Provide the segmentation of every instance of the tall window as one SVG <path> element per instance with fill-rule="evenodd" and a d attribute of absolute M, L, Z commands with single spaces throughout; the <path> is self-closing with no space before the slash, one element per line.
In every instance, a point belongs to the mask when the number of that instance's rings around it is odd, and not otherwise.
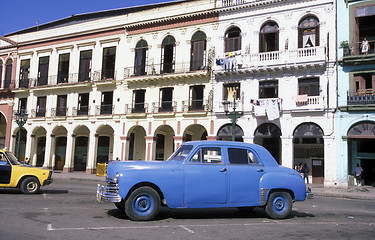
<path fill-rule="evenodd" d="M 20 113 L 25 112 L 23 113 L 27 112 L 27 98 L 21 98 L 19 99 L 18 112 L 22 112 Z"/>
<path fill-rule="evenodd" d="M 103 55 L 102 74 L 102 79 L 108 79 L 106 78 L 114 79 L 115 73 L 115 65 L 116 51 L 116 47 L 109 47 L 103 49 Z"/>
<path fill-rule="evenodd" d="M 162 43 L 161 69 L 161 73 L 173 73 L 175 69 L 175 54 L 176 50 L 175 49 L 176 45 L 175 41 L 176 42 L 174 37 L 169 35 L 170 36 L 165 37 Z"/>
<path fill-rule="evenodd" d="M 278 82 L 277 80 L 273 80 L 271 81 L 263 81 L 259 82 L 259 97 L 260 99 L 265 98 L 278 98 Z"/>
<path fill-rule="evenodd" d="M 203 85 L 200 85 L 196 86 L 192 86 L 190 87 L 189 104 L 189 109 L 190 111 L 197 110 L 203 110 L 203 101 L 204 91 L 204 87 Z"/>
<path fill-rule="evenodd" d="M 240 99 L 240 83 L 232 83 L 228 84 L 224 84 L 223 87 L 223 100 L 227 100 L 228 101 L 233 102 L 235 96 L 236 100 L 239 99 Z"/>
<path fill-rule="evenodd" d="M 231 52 L 239 50 L 241 50 L 241 30 L 237 27 L 232 27 L 226 32 L 225 37 L 225 52 Z"/>
<path fill-rule="evenodd" d="M 191 60 L 190 69 L 191 71 L 204 69 L 206 66 L 206 53 L 207 55 L 206 48 L 206 34 L 201 31 L 197 31 L 193 36 L 191 40 Z"/>
<path fill-rule="evenodd" d="M 109 91 L 111 92 L 103 92 L 102 94 L 101 109 L 100 114 L 112 114 L 113 98 L 113 91 Z"/>
<path fill-rule="evenodd" d="M 92 50 L 88 50 L 84 51 L 81 51 L 80 54 L 79 73 L 79 78 L 78 80 L 79 82 L 88 81 L 91 79 L 91 75 L 92 57 Z"/>
<path fill-rule="evenodd" d="M 12 71 L 13 61 L 12 59 L 8 59 L 6 63 L 5 73 L 5 77 L 4 88 L 9 88 L 12 80 Z"/>
<path fill-rule="evenodd" d="M 277 51 L 279 50 L 279 28 L 276 22 L 269 22 L 265 24 L 261 27 L 260 34 L 260 52 L 264 52 Z"/>
<path fill-rule="evenodd" d="M 320 95 L 319 91 L 320 87 L 319 82 L 319 78 L 300 78 L 302 79 L 298 79 L 299 91 L 299 95 L 318 96 Z"/>
<path fill-rule="evenodd" d="M 361 73 L 359 74 L 354 74 L 354 86 L 355 92 L 359 93 L 364 95 L 370 93 L 370 92 L 374 93 L 375 91 L 375 73 Z"/>
<path fill-rule="evenodd" d="M 82 93 L 84 94 L 79 94 L 78 101 L 77 115 L 88 115 L 89 103 L 89 93 Z"/>
<path fill-rule="evenodd" d="M 374 45 L 375 39 L 375 6 L 373 3 L 369 2 L 369 5 L 362 5 L 354 8 L 353 10 L 354 20 L 350 19 L 350 22 L 353 22 L 353 38 L 354 42 L 353 44 L 354 50 L 353 48 L 355 54 L 361 54 L 374 53 L 375 43 Z M 365 48 L 362 43 L 366 39 L 369 44 L 369 48 Z"/>
<path fill-rule="evenodd" d="M 66 83 L 68 82 L 69 72 L 69 64 L 70 54 L 68 53 L 64 54 L 60 54 L 59 57 L 58 74 L 58 82 L 56 83 Z"/>
<path fill-rule="evenodd" d="M 67 106 L 67 95 L 59 95 L 58 94 L 57 99 L 56 116 L 66 116 Z"/>
<path fill-rule="evenodd" d="M 27 88 L 29 84 L 29 80 L 30 64 L 30 59 L 24 59 L 26 60 L 21 60 L 20 74 L 19 81 L 19 86 L 20 88 L 24 87 Z"/>
<path fill-rule="evenodd" d="M 145 91 L 147 90 L 134 90 L 133 93 L 133 101 L 132 112 L 135 113 L 141 113 L 145 112 Z"/>
<path fill-rule="evenodd" d="M 46 96 L 41 96 L 43 97 L 38 97 L 37 100 L 36 117 L 45 117 L 46 113 Z"/>
<path fill-rule="evenodd" d="M 159 111 L 162 112 L 172 111 L 173 109 L 173 88 L 162 88 L 161 90 L 160 88 L 159 105 Z"/>
<path fill-rule="evenodd" d="M 144 40 L 140 40 L 137 44 L 135 50 L 135 55 L 134 74 L 137 76 L 145 75 L 146 73 L 147 54 L 148 50 L 148 45 L 146 41 Z"/>
<path fill-rule="evenodd" d="M 319 21 L 316 17 L 312 16 L 309 16 L 303 19 L 302 19 L 298 26 L 298 47 L 301 48 L 312 47 L 319 46 Z"/>
<path fill-rule="evenodd" d="M 49 61 L 49 56 L 45 56 L 47 57 L 40 57 L 39 60 L 38 77 L 38 85 L 47 85 L 48 83 L 48 79 Z"/>

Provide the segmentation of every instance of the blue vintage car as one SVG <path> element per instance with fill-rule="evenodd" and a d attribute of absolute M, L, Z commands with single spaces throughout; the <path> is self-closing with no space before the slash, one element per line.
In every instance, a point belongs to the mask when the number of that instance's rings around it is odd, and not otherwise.
<path fill-rule="evenodd" d="M 263 207 L 270 218 L 278 219 L 289 216 L 294 201 L 304 201 L 306 197 L 310 198 L 314 197 L 306 188 L 305 182 L 297 172 L 292 169 L 280 166 L 266 149 L 258 145 L 238 142 L 214 141 L 195 141 L 183 143 L 170 157 L 167 161 L 112 161 L 107 168 L 106 186 L 98 184 L 97 195 L 97 200 L 115 203 L 116 207 L 124 211 L 129 218 L 136 221 L 151 220 L 158 214 L 161 204 L 173 208 L 204 208 L 239 207 Z"/>

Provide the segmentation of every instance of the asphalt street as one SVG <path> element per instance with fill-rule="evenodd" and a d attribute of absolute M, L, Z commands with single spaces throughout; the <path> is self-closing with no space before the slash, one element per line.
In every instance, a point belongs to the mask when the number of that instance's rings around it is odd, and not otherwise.
<path fill-rule="evenodd" d="M 263 209 L 257 208 L 251 212 L 241 211 L 237 208 L 221 209 L 212 209 L 178 210 L 163 208 L 155 221 L 147 222 L 134 222 L 129 220 L 124 213 L 119 210 L 111 203 L 98 204 L 95 198 L 96 184 L 102 182 L 102 177 L 96 181 L 88 179 L 68 179 L 56 178 L 53 184 L 43 187 L 40 194 L 32 195 L 23 195 L 17 190 L 0 190 L 1 205 L 0 210 L 1 221 L 0 228 L 0 240 L 29 239 L 85 239 L 211 239 L 353 239 L 372 239 L 375 235 L 375 205 L 372 200 L 350 199 L 318 196 L 314 199 L 295 203 L 290 218 L 282 220 L 273 220 L 268 218 Z"/>

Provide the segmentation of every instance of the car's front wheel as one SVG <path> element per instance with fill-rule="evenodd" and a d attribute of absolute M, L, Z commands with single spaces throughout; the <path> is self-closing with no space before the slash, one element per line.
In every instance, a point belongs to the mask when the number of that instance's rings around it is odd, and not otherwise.
<path fill-rule="evenodd" d="M 27 177 L 21 182 L 20 189 L 24 194 L 34 194 L 38 192 L 40 188 L 40 184 L 37 178 L 33 177 Z"/>
<path fill-rule="evenodd" d="M 128 198 L 125 203 L 125 212 L 128 217 L 132 220 L 137 221 L 146 221 L 154 219 L 159 212 L 161 203 L 159 194 L 151 187 L 140 187 L 132 192 Z"/>
<path fill-rule="evenodd" d="M 267 204 L 265 208 L 265 212 L 266 212 L 268 216 L 274 219 L 279 219 L 286 218 L 289 214 L 292 208 L 292 199 L 289 193 L 285 192 L 275 192 L 270 194 Z"/>

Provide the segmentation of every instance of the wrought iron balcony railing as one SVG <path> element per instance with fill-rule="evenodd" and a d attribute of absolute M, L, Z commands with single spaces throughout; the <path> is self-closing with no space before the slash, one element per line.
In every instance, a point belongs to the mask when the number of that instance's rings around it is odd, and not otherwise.
<path fill-rule="evenodd" d="M 364 90 L 359 90 L 356 92 L 348 92 L 347 97 L 347 104 L 350 105 L 370 105 L 375 104 L 375 89 L 362 89 Z"/>
<path fill-rule="evenodd" d="M 205 61 L 201 61 L 189 62 L 175 63 L 149 64 L 132 66 L 124 68 L 124 78 L 127 78 L 137 76 L 158 75 L 176 73 L 185 73 L 199 71 L 204 70 L 208 70 L 208 67 Z"/>

